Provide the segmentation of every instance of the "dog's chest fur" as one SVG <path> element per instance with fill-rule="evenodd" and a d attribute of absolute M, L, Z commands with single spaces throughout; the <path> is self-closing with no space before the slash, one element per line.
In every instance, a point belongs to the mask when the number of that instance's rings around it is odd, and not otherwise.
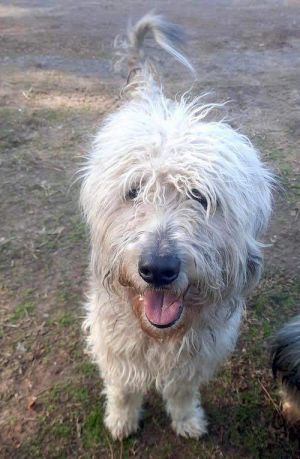
<path fill-rule="evenodd" d="M 192 379 L 196 377 L 204 381 L 211 377 L 219 363 L 234 347 L 238 333 L 243 304 L 238 303 L 232 315 L 228 314 L 229 306 L 224 304 L 218 306 L 218 311 L 205 311 L 197 323 L 182 338 L 155 339 L 146 335 L 140 327 L 139 323 L 133 314 L 131 309 L 122 304 L 118 309 L 112 308 L 111 303 L 101 300 L 101 308 L 97 308 L 91 302 L 85 325 L 90 329 L 89 343 L 91 352 L 101 368 L 103 377 L 133 387 L 144 390 L 154 383 L 159 388 L 164 386 L 166 381 L 170 382 L 175 378 L 183 381 Z"/>

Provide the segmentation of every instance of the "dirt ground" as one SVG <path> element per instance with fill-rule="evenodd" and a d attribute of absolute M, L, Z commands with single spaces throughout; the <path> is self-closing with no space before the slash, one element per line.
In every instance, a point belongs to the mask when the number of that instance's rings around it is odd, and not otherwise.
<path fill-rule="evenodd" d="M 299 431 L 289 428 L 281 417 L 279 397 L 269 369 L 269 342 L 273 332 L 298 310 L 300 289 L 300 185 L 299 181 L 300 111 L 300 2 L 296 0 L 235 0 L 170 2 L 166 1 L 21 0 L 17 1 L 0 1 L 0 171 L 1 175 L 0 294 L 0 458 L 296 458 L 300 457 Z M 112 71 L 113 41 L 115 35 L 124 30 L 129 16 L 134 19 L 154 7 L 192 32 L 188 53 L 198 72 L 198 79 L 191 90 L 196 94 L 208 92 L 210 101 L 229 101 L 227 113 L 233 125 L 248 134 L 281 179 L 286 192 L 277 194 L 273 221 L 267 238 L 265 274 L 259 288 L 249 300 L 247 316 L 236 353 L 203 392 L 203 400 L 210 422 L 209 435 L 199 441 L 175 438 L 159 397 L 152 391 L 146 401 L 144 425 L 137 435 L 123 442 L 113 442 L 103 427 L 101 385 L 97 370 L 87 358 L 80 326 L 88 256 L 86 232 L 78 209 L 78 184 L 76 173 L 91 138 L 105 113 L 114 108 L 123 79 Z M 190 74 L 163 56 L 166 90 L 171 96 L 192 86 Z"/>

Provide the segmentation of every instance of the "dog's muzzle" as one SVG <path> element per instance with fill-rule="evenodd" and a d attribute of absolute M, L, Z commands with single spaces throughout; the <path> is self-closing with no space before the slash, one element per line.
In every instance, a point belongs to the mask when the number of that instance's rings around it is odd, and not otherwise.
<path fill-rule="evenodd" d="M 168 328 L 175 324 L 181 316 L 183 309 L 183 297 L 174 294 L 168 290 L 162 289 L 176 280 L 180 271 L 180 261 L 175 255 L 169 255 L 161 256 L 145 253 L 141 255 L 138 266 L 138 271 L 140 276 L 149 286 L 152 290 L 146 290 L 140 299 L 143 305 L 145 315 L 150 323 L 157 328 Z"/>

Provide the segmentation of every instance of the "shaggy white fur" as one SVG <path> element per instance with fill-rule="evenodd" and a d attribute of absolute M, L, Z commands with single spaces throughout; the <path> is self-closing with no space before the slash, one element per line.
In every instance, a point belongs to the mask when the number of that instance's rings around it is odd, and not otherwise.
<path fill-rule="evenodd" d="M 176 26 L 168 24 L 157 16 L 147 15 L 129 33 L 127 49 L 134 67 L 134 76 L 125 90 L 129 97 L 117 112 L 108 117 L 98 133 L 84 169 L 81 201 L 91 235 L 91 283 L 85 324 L 90 352 L 99 366 L 104 383 L 107 403 L 105 422 L 114 438 L 122 438 L 137 430 L 143 396 L 153 383 L 161 393 L 176 433 L 185 436 L 198 437 L 206 432 L 206 419 L 200 404 L 199 386 L 210 379 L 218 367 L 234 349 L 244 306 L 244 295 L 255 286 L 260 276 L 262 259 L 260 238 L 268 222 L 271 210 L 271 193 L 272 177 L 249 140 L 223 122 L 207 122 L 207 116 L 215 106 L 204 104 L 202 97 L 190 102 L 185 96 L 176 101 L 167 99 L 153 77 L 151 66 L 142 53 L 142 44 L 145 35 L 150 29 L 159 43 L 185 65 L 187 60 L 173 48 L 173 43 L 178 44 L 180 35 Z M 141 259 L 146 253 L 156 260 L 175 260 L 180 267 L 173 281 L 164 283 L 161 279 L 149 281 L 140 268 Z M 156 314 L 159 300 L 161 304 L 156 324 L 150 318 Z"/>

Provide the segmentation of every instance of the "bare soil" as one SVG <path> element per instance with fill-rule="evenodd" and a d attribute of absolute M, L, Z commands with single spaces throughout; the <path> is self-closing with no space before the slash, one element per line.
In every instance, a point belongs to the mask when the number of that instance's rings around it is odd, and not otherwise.
<path fill-rule="evenodd" d="M 273 332 L 299 309 L 300 277 L 300 160 L 300 3 L 296 0 L 234 0 L 173 2 L 46 0 L 0 1 L 0 150 L 1 229 L 0 240 L 0 366 L 0 458 L 118 458 L 300 458 L 299 430 L 287 426 L 280 413 L 280 402 L 269 364 L 269 342 Z M 167 92 L 172 96 L 191 87 L 194 94 L 210 92 L 209 101 L 228 101 L 227 114 L 233 125 L 248 134 L 281 179 L 285 191 L 277 194 L 272 224 L 265 242 L 272 245 L 266 250 L 265 275 L 259 288 L 249 300 L 248 311 L 237 350 L 232 359 L 203 392 L 203 401 L 210 420 L 210 434 L 199 441 L 180 439 L 172 433 L 160 399 L 153 392 L 147 397 L 144 425 L 135 437 L 115 444 L 102 426 L 103 403 L 98 373 L 85 354 L 81 330 L 82 304 L 88 258 L 88 242 L 78 208 L 78 186 L 76 171 L 103 116 L 115 107 L 124 79 L 112 71 L 113 37 L 126 29 L 127 17 L 137 18 L 154 7 L 172 20 L 181 24 L 192 34 L 187 52 L 198 71 L 199 79 L 192 85 L 190 74 L 162 54 L 162 71 Z"/>

